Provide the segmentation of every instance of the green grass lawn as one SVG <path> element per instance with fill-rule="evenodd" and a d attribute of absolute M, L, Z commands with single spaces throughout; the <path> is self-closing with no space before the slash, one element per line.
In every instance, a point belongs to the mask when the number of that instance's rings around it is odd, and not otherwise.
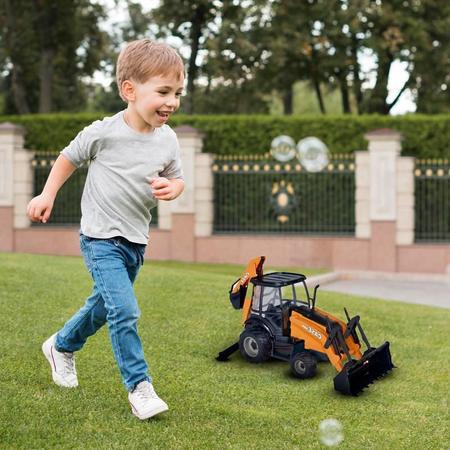
<path fill-rule="evenodd" d="M 170 407 L 169 412 L 150 421 L 141 422 L 132 416 L 118 370 L 113 359 L 106 328 L 90 339 L 77 358 L 80 388 L 67 391 L 52 384 L 49 365 L 41 353 L 41 343 L 61 326 L 82 303 L 90 291 L 91 282 L 81 258 L 9 254 L 0 254 L 0 448 L 41 449 L 45 448 L 118 449 L 325 449 L 319 438 L 318 426 L 322 420 L 334 417 L 343 425 L 344 439 L 339 449 L 450 449 L 450 310 L 330 293 L 318 293 L 318 305 L 342 317 L 345 305 L 353 315 L 359 313 L 366 333 L 374 346 L 389 340 L 396 369 L 355 398 L 338 394 L 333 388 L 334 367 L 326 363 L 319 364 L 317 376 L 309 380 L 297 380 L 292 377 L 287 363 L 272 361 L 259 365 L 248 364 L 236 353 L 227 364 L 214 361 L 217 352 L 235 341 L 241 331 L 239 311 L 233 310 L 228 300 L 229 287 L 242 271 L 242 266 L 146 262 L 135 286 L 141 307 L 140 332 L 157 391 Z"/>

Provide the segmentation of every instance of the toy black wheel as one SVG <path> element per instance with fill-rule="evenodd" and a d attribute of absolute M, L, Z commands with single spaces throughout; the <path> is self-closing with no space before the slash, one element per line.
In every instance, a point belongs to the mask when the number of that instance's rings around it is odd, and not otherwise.
<path fill-rule="evenodd" d="M 253 363 L 259 363 L 268 360 L 271 356 L 272 345 L 269 334 L 264 330 L 245 330 L 240 334 L 239 347 L 241 353 L 246 360 Z"/>
<path fill-rule="evenodd" d="M 294 375 L 298 378 L 305 379 L 310 378 L 314 376 L 316 372 L 317 362 L 315 357 L 311 353 L 305 352 L 301 352 L 293 355 L 291 359 L 291 368 Z"/>

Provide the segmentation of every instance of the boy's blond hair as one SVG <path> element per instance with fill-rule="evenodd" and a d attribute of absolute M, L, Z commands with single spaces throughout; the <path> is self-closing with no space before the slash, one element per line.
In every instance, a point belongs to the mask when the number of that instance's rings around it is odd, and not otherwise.
<path fill-rule="evenodd" d="M 116 81 L 120 97 L 126 101 L 122 93 L 122 83 L 126 80 L 132 80 L 141 83 L 145 83 L 150 77 L 157 76 L 175 76 L 181 79 L 184 74 L 184 64 L 180 56 L 175 49 L 164 43 L 160 43 L 154 42 L 148 39 L 140 39 L 129 43 L 122 49 L 117 60 L 116 75 Z"/>

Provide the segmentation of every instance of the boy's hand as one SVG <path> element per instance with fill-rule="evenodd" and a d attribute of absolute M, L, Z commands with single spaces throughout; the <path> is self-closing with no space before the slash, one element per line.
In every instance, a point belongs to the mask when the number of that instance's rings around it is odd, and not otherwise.
<path fill-rule="evenodd" d="M 184 183 L 182 180 L 178 179 L 169 180 L 169 179 L 162 177 L 151 179 L 150 184 L 154 197 L 159 200 L 172 200 L 180 195 L 184 188 Z"/>
<path fill-rule="evenodd" d="M 39 222 L 46 223 L 48 220 L 51 214 L 54 202 L 54 197 L 47 194 L 42 193 L 32 199 L 29 203 L 27 207 L 27 214 L 30 219 L 34 222 Z"/>

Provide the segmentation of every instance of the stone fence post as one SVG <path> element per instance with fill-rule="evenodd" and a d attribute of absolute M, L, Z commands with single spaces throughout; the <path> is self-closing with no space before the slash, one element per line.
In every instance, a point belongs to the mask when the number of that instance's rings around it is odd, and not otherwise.
<path fill-rule="evenodd" d="M 202 153 L 203 141 L 203 134 L 194 128 L 185 125 L 174 128 L 179 141 L 185 181 L 185 190 L 179 198 L 171 202 L 158 202 L 158 228 L 162 230 L 171 230 L 173 246 L 171 252 L 172 258 L 192 262 L 195 258 L 195 238 L 199 236 L 208 236 L 212 234 L 213 213 L 212 174 L 211 169 L 212 155 Z"/>
<path fill-rule="evenodd" d="M 408 245 L 414 242 L 414 158 L 400 156 L 402 135 L 395 131 L 388 129 L 379 129 L 368 133 L 364 136 L 369 142 L 367 152 L 356 152 L 356 238 L 370 239 L 370 258 L 369 265 L 372 270 L 396 271 L 397 263 L 397 245 Z"/>
<path fill-rule="evenodd" d="M 30 222 L 26 215 L 26 207 L 33 194 L 33 171 L 31 165 L 31 161 L 33 158 L 33 153 L 28 151 L 23 148 L 25 130 L 21 126 L 8 122 L 0 124 L 0 251 L 14 251 L 14 229 L 27 228 L 30 226 Z"/>

